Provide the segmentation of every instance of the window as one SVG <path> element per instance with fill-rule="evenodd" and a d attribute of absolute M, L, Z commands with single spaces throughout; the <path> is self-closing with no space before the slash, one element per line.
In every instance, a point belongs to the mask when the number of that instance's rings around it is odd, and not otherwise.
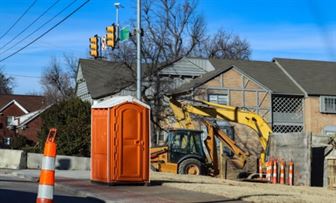
<path fill-rule="evenodd" d="M 7 119 L 7 126 L 11 125 L 12 124 L 14 120 L 14 116 L 8 116 Z"/>
<path fill-rule="evenodd" d="M 334 96 L 321 96 L 320 99 L 320 112 L 323 113 L 336 113 L 336 97 Z"/>
<path fill-rule="evenodd" d="M 219 104 L 222 104 L 227 105 L 228 103 L 228 95 L 226 94 L 209 94 L 208 97 L 208 101 L 211 102 Z"/>

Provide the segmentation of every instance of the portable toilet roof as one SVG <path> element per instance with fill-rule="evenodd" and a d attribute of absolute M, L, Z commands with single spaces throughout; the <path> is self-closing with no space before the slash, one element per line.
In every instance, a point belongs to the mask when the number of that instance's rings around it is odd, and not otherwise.
<path fill-rule="evenodd" d="M 145 107 L 146 108 L 150 109 L 150 106 L 131 96 L 116 96 L 118 97 L 113 97 L 109 99 L 97 103 L 92 105 L 92 108 L 96 109 L 97 108 L 108 108 L 124 103 L 136 103 L 140 105 Z"/>

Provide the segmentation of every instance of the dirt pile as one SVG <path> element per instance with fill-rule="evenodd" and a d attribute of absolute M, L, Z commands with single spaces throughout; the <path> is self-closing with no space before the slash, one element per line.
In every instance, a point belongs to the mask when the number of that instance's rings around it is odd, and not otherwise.
<path fill-rule="evenodd" d="M 290 186 L 275 184 L 277 185 L 270 184 L 242 182 L 209 177 L 205 176 L 199 176 L 181 175 L 153 172 L 151 175 L 151 180 L 155 182 L 162 182 L 163 185 L 176 188 L 193 191 L 206 193 L 219 195 L 237 200 L 242 200 L 256 202 L 275 202 L 279 203 L 283 202 L 285 203 L 292 202 L 296 203 L 307 202 L 311 202 L 336 203 L 336 190 L 329 190 L 325 188 L 297 186 Z"/>

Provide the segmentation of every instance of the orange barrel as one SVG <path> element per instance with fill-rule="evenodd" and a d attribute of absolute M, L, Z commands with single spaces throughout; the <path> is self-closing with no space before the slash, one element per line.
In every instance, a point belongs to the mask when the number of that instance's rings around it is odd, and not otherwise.
<path fill-rule="evenodd" d="M 36 201 L 36 203 L 52 203 L 53 201 L 53 194 L 55 179 L 55 168 L 56 148 L 55 137 L 51 139 L 51 135 L 56 135 L 56 128 L 55 130 L 54 128 L 50 130 L 48 137 L 46 141 L 44 151 L 44 155 L 42 160 L 42 164 L 40 174 L 40 178 L 38 190 L 38 195 Z"/>
<path fill-rule="evenodd" d="M 281 160 L 280 165 L 280 184 L 285 184 L 285 166 L 286 164 L 284 160 Z"/>
<path fill-rule="evenodd" d="M 277 183 L 277 160 L 274 160 L 273 163 L 273 170 L 272 183 L 275 184 Z"/>
<path fill-rule="evenodd" d="M 289 164 L 288 181 L 288 185 L 293 185 L 294 179 L 294 162 L 291 160 Z"/>
<path fill-rule="evenodd" d="M 272 171 L 272 162 L 273 164 L 272 160 L 270 160 L 267 162 L 266 175 L 266 179 L 269 181 L 271 181 Z"/>

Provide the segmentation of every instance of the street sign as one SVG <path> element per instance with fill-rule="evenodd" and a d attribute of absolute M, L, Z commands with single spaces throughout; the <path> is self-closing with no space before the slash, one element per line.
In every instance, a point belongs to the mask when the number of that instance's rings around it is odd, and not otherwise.
<path fill-rule="evenodd" d="M 128 40 L 130 36 L 130 31 L 129 26 L 125 26 L 127 27 L 123 27 L 120 31 L 119 34 L 119 38 L 120 42 Z"/>

